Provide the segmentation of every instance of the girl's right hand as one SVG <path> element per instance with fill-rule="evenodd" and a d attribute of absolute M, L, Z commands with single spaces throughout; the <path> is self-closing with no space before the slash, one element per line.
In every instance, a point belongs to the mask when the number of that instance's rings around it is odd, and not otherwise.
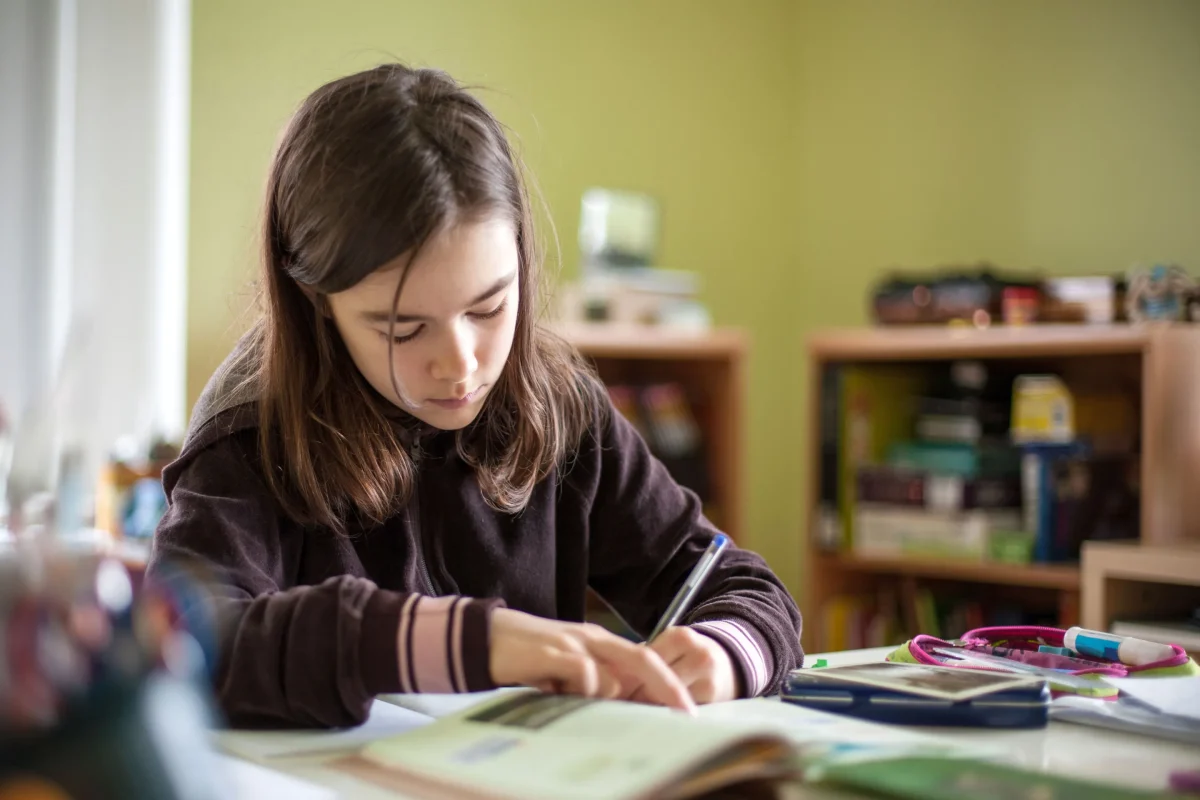
<path fill-rule="evenodd" d="M 659 656 L 649 648 L 632 643 L 593 624 L 564 622 L 545 619 L 511 609 L 497 608 L 492 612 L 489 662 L 493 681 L 499 685 L 527 685 L 547 692 L 574 694 L 590 697 L 615 698 L 658 704 L 694 713 L 695 707 L 688 690 Z"/>

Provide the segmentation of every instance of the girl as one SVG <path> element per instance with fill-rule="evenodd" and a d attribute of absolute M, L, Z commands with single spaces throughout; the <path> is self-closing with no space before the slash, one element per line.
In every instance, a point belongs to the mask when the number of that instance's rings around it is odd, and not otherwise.
<path fill-rule="evenodd" d="M 480 103 L 442 72 L 386 65 L 324 85 L 306 100 L 288 125 L 271 166 L 266 199 L 260 319 L 213 377 L 195 409 L 182 454 L 163 474 L 171 505 L 156 534 L 150 573 L 171 559 L 196 559 L 221 577 L 221 653 L 215 677 L 218 697 L 232 724 L 343 726 L 363 722 L 375 693 L 473 691 L 507 684 L 680 707 L 771 691 L 800 660 L 798 610 L 759 556 L 730 547 L 682 624 L 643 647 L 582 622 L 589 584 L 640 633 L 648 633 L 715 533 L 694 495 L 676 485 L 571 348 L 538 325 L 535 307 L 542 258 L 536 247 L 527 193 L 501 126 Z"/>

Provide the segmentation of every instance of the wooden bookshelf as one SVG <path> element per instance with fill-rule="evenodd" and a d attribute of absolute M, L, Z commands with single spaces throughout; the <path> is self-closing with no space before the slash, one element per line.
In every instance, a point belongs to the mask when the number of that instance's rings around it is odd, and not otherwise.
<path fill-rule="evenodd" d="M 604 358 L 670 360 L 726 360 L 743 357 L 747 349 L 747 336 L 741 329 L 721 328 L 705 331 L 692 331 L 644 325 L 613 324 L 583 324 L 561 325 L 554 328 L 587 356 Z"/>
<path fill-rule="evenodd" d="M 807 448 L 809 513 L 805 533 L 805 646 L 816 647 L 821 638 L 821 609 L 833 595 L 854 591 L 869 592 L 886 583 L 924 579 L 979 586 L 976 592 L 1020 597 L 1020 592 L 1056 604 L 1060 623 L 1075 624 L 1082 609 L 1085 619 L 1097 601 L 1089 595 L 1100 583 L 1082 576 L 1079 564 L 1015 565 L 943 559 L 863 558 L 847 553 L 828 553 L 817 546 L 815 534 L 820 494 L 820 419 L 821 376 L 830 365 L 944 362 L 963 359 L 1021 361 L 1029 370 L 1112 378 L 1136 386 L 1140 416 L 1140 545 L 1161 549 L 1200 543 L 1200 495 L 1189 476 L 1200 475 L 1200 326 L 1176 324 L 1138 326 L 1051 325 L 1007 328 L 897 327 L 822 331 L 808 339 L 809 407 Z"/>
<path fill-rule="evenodd" d="M 608 384 L 641 385 L 668 382 L 680 383 L 686 393 L 705 441 L 705 462 L 712 494 L 707 509 L 716 525 L 736 540 L 744 534 L 744 407 L 748 337 L 741 329 L 723 328 L 696 332 L 646 325 L 612 324 L 571 324 L 554 328 L 595 364 L 601 379 Z"/>
<path fill-rule="evenodd" d="M 1116 620 L 1187 618 L 1195 608 L 1200 607 L 1200 542 L 1186 542 L 1174 545 L 1149 545 L 1136 541 L 1122 542 L 1088 542 L 1084 544 L 1081 562 L 1083 587 L 1082 625 L 1104 631 Z"/>

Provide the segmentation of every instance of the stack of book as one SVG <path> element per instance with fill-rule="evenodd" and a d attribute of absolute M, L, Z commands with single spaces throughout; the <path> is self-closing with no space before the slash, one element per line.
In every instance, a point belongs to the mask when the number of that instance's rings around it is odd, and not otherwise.
<path fill-rule="evenodd" d="M 859 555 L 879 557 L 910 555 L 1028 561 L 1028 536 L 1022 533 L 1020 453 L 1003 439 L 1008 424 L 1005 407 L 973 398 L 922 397 L 917 400 L 916 438 L 891 445 L 882 464 L 860 466 L 856 473 L 853 549 Z"/>

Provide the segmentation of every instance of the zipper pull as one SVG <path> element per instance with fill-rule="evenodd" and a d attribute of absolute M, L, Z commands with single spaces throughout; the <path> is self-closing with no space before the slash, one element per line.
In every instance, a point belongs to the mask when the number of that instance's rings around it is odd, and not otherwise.
<path fill-rule="evenodd" d="M 419 440 L 414 440 L 409 449 L 410 456 L 415 463 L 420 463 L 422 456 L 421 448 Z"/>

